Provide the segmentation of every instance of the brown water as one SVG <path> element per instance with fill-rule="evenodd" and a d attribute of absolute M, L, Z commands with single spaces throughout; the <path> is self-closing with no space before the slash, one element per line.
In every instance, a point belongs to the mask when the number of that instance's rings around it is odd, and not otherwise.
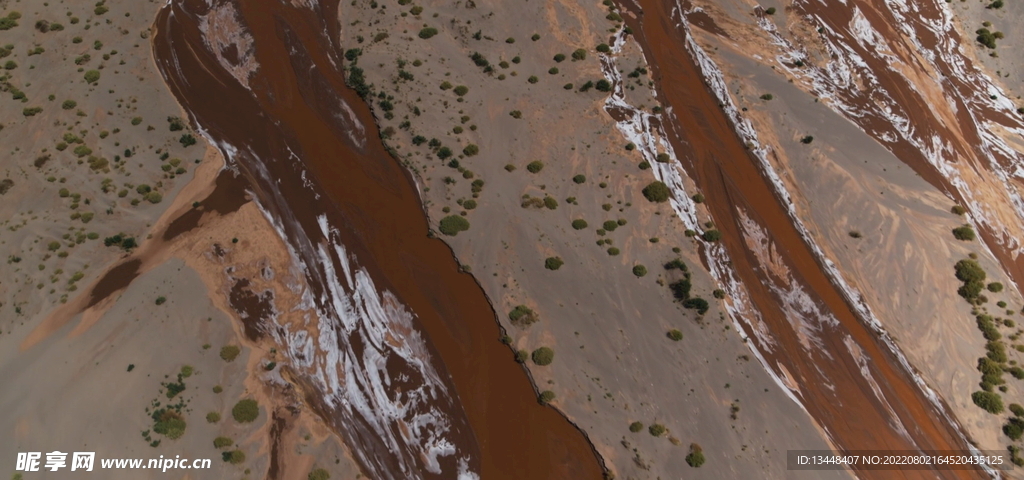
<path fill-rule="evenodd" d="M 413 331 L 389 331 L 383 344 L 376 344 L 363 325 L 352 332 L 319 317 L 319 329 L 336 328 L 337 350 L 357 369 L 348 371 L 349 381 L 378 378 L 391 381 L 385 395 L 400 404 L 415 405 L 407 395 L 425 384 L 423 360 L 441 377 L 428 407 L 446 418 L 446 428 L 436 428 L 457 452 L 439 459 L 440 473 L 427 473 L 427 461 L 416 446 L 388 444 L 388 438 L 406 438 L 410 418 L 426 410 L 407 411 L 402 418 L 382 424 L 374 416 L 384 414 L 347 408 L 322 387 L 323 380 L 316 371 L 296 368 L 305 391 L 318 391 L 310 400 L 316 410 L 346 441 L 372 478 L 453 478 L 457 460 L 467 460 L 468 467 L 485 479 L 562 478 L 597 479 L 603 473 L 592 448 L 580 431 L 552 409 L 538 405 L 531 383 L 508 349 L 500 344 L 494 311 L 471 276 L 459 272 L 448 246 L 427 236 L 428 226 L 414 185 L 405 171 L 384 151 L 368 108 L 344 85 L 339 52 L 337 2 L 322 2 L 312 9 L 267 1 L 214 2 L 237 7 L 237 20 L 255 43 L 252 58 L 259 66 L 245 88 L 227 71 L 244 63 L 245 52 L 236 45 L 215 53 L 203 39 L 232 32 L 222 23 L 203 32 L 200 27 L 213 13 L 205 2 L 187 0 L 166 6 L 156 19 L 155 55 L 167 82 L 190 116 L 225 151 L 230 166 L 244 174 L 256 199 L 278 225 L 304 270 L 318 311 L 338 316 L 337 301 L 369 301 L 347 288 L 344 299 L 332 287 L 350 261 L 367 271 L 378 291 L 389 291 L 416 316 Z M 411 343 L 418 334 L 427 341 L 426 359 L 402 357 L 387 348 Z M 379 348 L 384 348 L 385 368 L 365 360 Z M 184 221 L 181 231 L 196 225 L 199 219 Z M 320 218 L 334 230 L 326 234 L 320 227 Z M 326 247 L 344 245 L 345 255 Z"/>
<path fill-rule="evenodd" d="M 740 140 L 687 49 L 685 32 L 672 12 L 677 3 L 670 0 L 639 0 L 638 20 L 627 19 L 651 64 L 661 103 L 673 107 L 674 123 L 667 125 L 671 141 L 686 170 L 702 192 L 731 259 L 731 267 L 750 293 L 750 298 L 776 345 L 761 345 L 753 331 L 747 331 L 780 377 L 789 377 L 798 387 L 797 397 L 840 449 L 967 450 L 956 425 L 943 416 L 915 384 L 912 378 L 872 330 L 865 326 L 831 281 L 800 234 L 759 166 Z M 788 269 L 790 278 L 780 277 L 771 265 L 763 265 L 743 237 L 750 227 L 741 224 L 742 213 L 766 233 L 768 242 L 776 246 L 778 263 Z M 980 470 L 966 471 L 935 470 L 929 471 L 858 471 L 858 475 L 870 478 L 975 478 L 984 476 Z M 819 329 L 810 335 L 817 338 L 808 344 L 808 333 L 790 322 L 796 315 L 780 292 L 792 291 L 794 287 L 804 291 L 814 306 L 801 312 L 807 323 Z"/>

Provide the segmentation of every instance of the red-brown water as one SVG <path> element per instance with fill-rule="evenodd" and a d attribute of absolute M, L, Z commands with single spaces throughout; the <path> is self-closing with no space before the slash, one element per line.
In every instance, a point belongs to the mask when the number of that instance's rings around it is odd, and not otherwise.
<path fill-rule="evenodd" d="M 340 67 L 337 2 L 322 2 L 310 8 L 269 1 L 206 2 L 189 0 L 169 3 L 157 16 L 153 50 L 166 81 L 192 118 L 224 151 L 231 167 L 240 171 L 260 205 L 273 220 L 303 268 L 318 317 L 314 366 L 297 365 L 308 359 L 302 351 L 293 355 L 298 380 L 312 396 L 313 408 L 345 439 L 366 472 L 373 478 L 453 478 L 461 466 L 485 479 L 550 478 L 600 479 L 602 469 L 586 437 L 556 411 L 538 404 L 531 383 L 508 349 L 501 345 L 493 309 L 472 277 L 460 272 L 446 244 L 427 237 L 428 227 L 416 190 L 406 171 L 384 150 L 367 107 L 345 86 Z M 331 390 L 330 364 L 322 368 L 321 358 L 344 366 L 342 382 L 349 382 L 350 391 Z M 433 466 L 427 449 L 431 433 L 449 443 L 452 453 L 439 455 Z M 247 58 L 259 66 L 251 75 L 232 76 L 229 70 L 243 68 Z M 276 338 L 302 340 L 271 324 L 264 331 Z M 228 36 L 232 45 L 211 51 L 208 40 Z M 222 22 L 225 5 L 235 10 L 235 26 Z M 406 310 L 416 317 L 412 324 L 401 323 Z M 380 411 L 360 409 L 364 404 L 389 407 Z M 247 36 L 253 42 L 251 52 L 238 39 Z M 187 220 L 180 229 L 192 228 L 199 220 Z M 426 345 L 408 356 L 409 345 Z M 382 324 L 396 326 L 389 331 L 374 330 Z M 285 351 L 302 345 L 283 345 Z"/>
<path fill-rule="evenodd" d="M 651 65 L 661 103 L 674 109 L 667 128 L 673 148 L 702 192 L 731 259 L 730 267 L 749 291 L 750 300 L 775 343 L 771 346 L 760 343 L 754 331 L 747 332 L 765 355 L 769 365 L 780 377 L 789 378 L 798 386 L 797 397 L 840 449 L 963 450 L 969 449 L 954 421 L 941 414 L 873 330 L 867 328 L 829 277 L 793 223 L 785 207 L 756 160 L 741 141 L 687 47 L 687 33 L 681 25 L 675 0 L 638 0 L 637 19 L 627 20 Z M 858 471 L 858 475 L 871 478 L 983 478 L 982 470 L 960 471 L 938 470 L 924 471 Z M 765 235 L 758 248 L 775 247 L 773 265 L 765 264 L 748 241 L 753 229 Z M 800 291 L 805 304 L 783 296 Z"/>

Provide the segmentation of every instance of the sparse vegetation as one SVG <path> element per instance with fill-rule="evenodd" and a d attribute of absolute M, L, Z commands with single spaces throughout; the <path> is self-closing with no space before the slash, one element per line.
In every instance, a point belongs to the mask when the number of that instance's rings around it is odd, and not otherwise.
<path fill-rule="evenodd" d="M 677 329 L 672 329 L 667 332 L 667 337 L 672 340 L 675 341 L 680 341 L 683 337 L 683 335 L 681 331 Z"/>
<path fill-rule="evenodd" d="M 459 232 L 466 231 L 470 228 L 470 224 L 464 217 L 457 215 L 450 215 L 441 219 L 439 223 L 439 228 L 440 232 L 448 236 L 456 236 Z"/>
<path fill-rule="evenodd" d="M 685 460 L 689 466 L 694 468 L 698 468 L 705 463 L 705 457 L 699 444 L 693 443 L 690 447 L 690 452 L 685 458 Z"/>
<path fill-rule="evenodd" d="M 952 231 L 954 238 L 961 241 L 972 241 L 976 239 L 976 235 L 971 225 L 965 225 L 955 228 Z"/>
<path fill-rule="evenodd" d="M 524 327 L 531 325 L 539 320 L 535 312 L 525 305 L 517 305 L 507 316 L 513 325 Z"/>
<path fill-rule="evenodd" d="M 660 203 L 667 201 L 670 195 L 670 191 L 667 185 L 660 181 L 654 181 L 647 185 L 642 191 L 645 198 L 651 202 Z"/>
<path fill-rule="evenodd" d="M 531 358 L 536 365 L 542 366 L 546 366 L 552 363 L 554 355 L 554 351 L 548 347 L 540 347 L 532 352 Z"/>

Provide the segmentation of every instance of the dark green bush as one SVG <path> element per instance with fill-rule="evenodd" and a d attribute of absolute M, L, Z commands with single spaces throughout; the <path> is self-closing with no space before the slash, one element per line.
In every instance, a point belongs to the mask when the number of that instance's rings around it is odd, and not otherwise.
<path fill-rule="evenodd" d="M 952 229 L 953 236 L 958 240 L 965 241 L 972 241 L 976 239 L 976 235 L 973 229 L 970 225 L 963 225 L 963 226 Z"/>
<path fill-rule="evenodd" d="M 601 79 L 596 82 L 594 86 L 595 89 L 602 92 L 610 92 L 612 88 L 612 84 L 608 81 L 604 79 Z"/>
<path fill-rule="evenodd" d="M 687 279 L 683 279 L 669 284 L 669 289 L 673 292 L 673 296 L 680 301 L 685 301 L 689 299 L 690 292 L 692 287 L 691 282 Z"/>
<path fill-rule="evenodd" d="M 699 315 L 703 315 L 709 310 L 709 305 L 707 301 L 699 297 L 695 297 L 687 299 L 683 302 L 683 307 L 690 309 L 696 309 Z"/>
<path fill-rule="evenodd" d="M 228 345 L 223 347 L 220 351 L 220 357 L 224 360 L 228 362 L 232 361 L 239 355 L 241 351 L 239 347 L 235 345 Z"/>
<path fill-rule="evenodd" d="M 802 138 L 801 138 L 800 142 L 804 144 L 809 144 L 813 142 L 813 136 L 812 136 L 809 135 Z"/>
<path fill-rule="evenodd" d="M 614 231 L 619 225 L 616 221 L 612 220 L 608 220 L 602 223 L 602 225 L 603 229 L 609 232 Z"/>
<path fill-rule="evenodd" d="M 256 420 L 259 415 L 259 406 L 255 399 L 243 399 L 236 403 L 236 404 L 232 409 L 232 415 L 235 420 L 240 423 L 250 423 Z"/>
<path fill-rule="evenodd" d="M 479 147 L 474 144 L 468 144 L 463 150 L 463 154 L 468 157 L 474 156 L 479 153 Z"/>
<path fill-rule="evenodd" d="M 228 452 L 222 452 L 222 460 L 229 463 L 234 464 L 239 464 L 244 462 L 246 458 L 245 454 L 240 450 L 235 450 Z"/>
<path fill-rule="evenodd" d="M 453 90 L 454 93 L 459 96 L 463 96 L 467 94 L 469 90 L 469 88 L 463 85 L 458 85 L 460 86 L 456 86 Z"/>
<path fill-rule="evenodd" d="M 97 70 L 89 70 L 84 73 L 84 78 L 88 84 L 96 83 L 100 78 L 100 72 Z"/>
<path fill-rule="evenodd" d="M 648 429 L 649 433 L 653 436 L 658 437 L 662 436 L 667 430 L 663 425 L 655 423 L 655 424 L 650 425 Z"/>
<path fill-rule="evenodd" d="M 586 181 L 586 177 L 582 174 L 578 174 L 572 178 L 573 182 L 577 184 L 581 184 L 585 182 Z"/>
<path fill-rule="evenodd" d="M 534 84 L 538 83 L 539 79 L 537 76 L 531 76 L 527 78 L 528 83 Z"/>
<path fill-rule="evenodd" d="M 1015 403 L 1011 403 L 1008 408 L 1014 416 L 1020 417 L 1024 417 L 1024 407 Z"/>
<path fill-rule="evenodd" d="M 966 213 L 966 209 L 963 206 L 959 205 L 954 205 L 951 209 L 951 213 L 962 216 Z"/>
<path fill-rule="evenodd" d="M 702 237 L 705 241 L 712 242 L 718 242 L 721 238 L 721 231 L 714 229 L 705 231 L 702 235 Z"/>
<path fill-rule="evenodd" d="M 705 457 L 703 453 L 700 445 L 693 443 L 690 448 L 690 452 L 685 458 L 686 463 L 690 466 L 694 468 L 698 468 L 705 463 Z"/>
<path fill-rule="evenodd" d="M 571 226 L 576 230 L 581 230 L 587 228 L 588 224 L 585 220 L 581 219 L 577 219 L 572 221 Z"/>
<path fill-rule="evenodd" d="M 563 260 L 559 257 L 555 256 L 556 257 L 548 257 L 545 261 L 545 268 L 551 270 L 557 270 L 564 264 Z"/>
<path fill-rule="evenodd" d="M 231 446 L 234 444 L 233 440 L 227 437 L 219 436 L 214 439 L 213 443 L 215 448 L 219 449 Z"/>
<path fill-rule="evenodd" d="M 660 163 L 670 163 L 671 161 L 671 157 L 666 153 L 660 153 L 656 155 L 656 161 Z"/>
<path fill-rule="evenodd" d="M 680 341 L 683 337 L 683 336 L 682 332 L 677 329 L 672 329 L 667 332 L 667 337 L 672 340 L 675 341 Z"/>
<path fill-rule="evenodd" d="M 426 27 L 421 29 L 418 35 L 421 39 L 428 39 L 438 34 L 438 29 L 431 27 Z"/>
<path fill-rule="evenodd" d="M 776 8 L 774 7 L 770 7 L 766 9 L 765 12 L 768 15 L 774 15 L 776 12 Z"/>
<path fill-rule="evenodd" d="M 983 391 L 977 391 L 972 394 L 972 401 L 979 407 L 993 414 L 998 414 L 1003 412 L 1004 408 L 1001 397 L 995 393 Z"/>
<path fill-rule="evenodd" d="M 645 276 L 648 272 L 646 267 L 643 265 L 635 265 L 632 270 L 632 273 L 637 277 L 641 277 Z"/>
<path fill-rule="evenodd" d="M 538 402 L 543 405 L 547 405 L 555 398 L 555 394 L 549 390 L 541 392 L 538 398 Z"/>
<path fill-rule="evenodd" d="M 439 231 L 444 234 L 450 236 L 456 236 L 459 232 L 466 231 L 470 228 L 470 224 L 464 217 L 457 215 L 450 215 L 441 219 L 439 223 Z"/>
<path fill-rule="evenodd" d="M 573 61 L 574 60 L 585 60 L 587 55 L 587 54 L 586 50 L 582 49 L 576 49 L 572 54 Z"/>
<path fill-rule="evenodd" d="M 527 170 L 531 173 L 538 173 L 542 170 L 544 166 L 543 162 L 539 161 L 531 161 L 527 166 Z"/>
<path fill-rule="evenodd" d="M 552 363 L 554 355 L 554 353 L 552 349 L 548 347 L 540 347 L 532 352 L 531 358 L 536 365 L 542 366 L 546 366 Z"/>
<path fill-rule="evenodd" d="M 598 52 L 605 53 L 609 53 L 610 51 L 610 47 L 606 44 L 602 43 L 598 45 L 597 45 L 596 49 Z"/>
<path fill-rule="evenodd" d="M 629 429 L 631 432 L 636 433 L 642 430 L 644 426 L 645 425 L 641 422 L 637 421 L 630 423 Z"/>
<path fill-rule="evenodd" d="M 667 201 L 670 195 L 670 191 L 667 185 L 660 181 L 654 181 L 647 185 L 642 191 L 643 195 L 651 202 L 661 203 Z"/>
<path fill-rule="evenodd" d="M 559 63 L 565 60 L 566 56 L 563 54 L 559 53 L 555 55 L 554 55 L 553 59 L 554 61 Z"/>
<path fill-rule="evenodd" d="M 1019 418 L 1010 418 L 1008 422 L 1003 427 L 1004 434 L 1012 440 L 1017 441 L 1024 435 L 1024 421 Z"/>
<path fill-rule="evenodd" d="M 1001 292 L 1003 290 L 1004 286 L 999 282 L 992 282 L 987 285 L 988 292 L 989 291 L 995 293 Z"/>
<path fill-rule="evenodd" d="M 694 202 L 698 204 L 700 204 L 704 202 L 705 198 L 702 194 L 698 193 L 691 197 Z"/>

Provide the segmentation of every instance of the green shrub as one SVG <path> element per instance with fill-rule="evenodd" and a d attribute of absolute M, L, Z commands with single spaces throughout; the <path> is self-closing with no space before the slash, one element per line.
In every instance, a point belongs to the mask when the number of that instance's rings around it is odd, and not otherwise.
<path fill-rule="evenodd" d="M 154 413 L 153 416 L 156 421 L 153 427 L 153 431 L 163 435 L 170 439 L 175 440 L 181 437 L 185 432 L 187 425 L 181 415 L 174 411 L 161 409 Z"/>
<path fill-rule="evenodd" d="M 809 144 L 813 142 L 813 136 L 808 135 L 801 138 L 800 142 L 804 144 Z"/>
<path fill-rule="evenodd" d="M 997 393 L 982 391 L 977 391 L 972 394 L 972 401 L 979 407 L 993 414 L 997 414 L 1002 413 L 1004 409 L 1001 397 Z"/>
<path fill-rule="evenodd" d="M 641 422 L 637 421 L 633 422 L 629 425 L 629 430 L 634 433 L 636 433 L 642 430 L 644 426 L 643 422 Z"/>
<path fill-rule="evenodd" d="M 466 231 L 470 228 L 470 224 L 464 217 L 457 215 L 450 215 L 441 219 L 439 226 L 440 233 L 450 236 L 456 236 L 459 232 Z"/>
<path fill-rule="evenodd" d="M 1008 422 L 1003 427 L 1004 434 L 1012 440 L 1017 441 L 1024 435 L 1024 420 L 1017 418 L 1010 418 Z"/>
<path fill-rule="evenodd" d="M 165 303 L 166 302 L 166 298 L 162 296 L 160 296 L 156 298 L 155 303 L 157 305 L 161 305 Z"/>
<path fill-rule="evenodd" d="M 609 53 L 610 51 L 610 47 L 606 44 L 602 43 L 598 45 L 597 45 L 596 49 L 598 52 L 605 53 Z"/>
<path fill-rule="evenodd" d="M 574 60 L 585 60 L 587 55 L 587 54 L 586 50 L 582 49 L 576 49 L 572 54 L 573 61 Z"/>
<path fill-rule="evenodd" d="M 715 229 L 711 229 L 704 232 L 702 237 L 705 241 L 712 242 L 718 242 L 721 238 L 721 232 Z"/>
<path fill-rule="evenodd" d="M 317 468 L 310 472 L 308 476 L 307 475 L 307 480 L 329 480 L 330 476 L 326 469 L 321 468 Z"/>
<path fill-rule="evenodd" d="M 545 268 L 549 270 L 557 270 L 564 264 L 563 260 L 559 257 L 555 256 L 556 257 L 548 257 L 545 261 Z"/>
<path fill-rule="evenodd" d="M 581 174 L 577 174 L 579 175 L 576 175 L 572 178 L 573 182 L 577 184 L 581 184 L 585 182 L 586 181 L 586 177 Z"/>
<path fill-rule="evenodd" d="M 647 273 L 647 268 L 643 265 L 635 265 L 632 270 L 632 273 L 637 277 L 641 277 L 645 276 L 648 272 Z"/>
<path fill-rule="evenodd" d="M 952 229 L 953 236 L 958 240 L 965 241 L 972 241 L 976 239 L 976 235 L 973 229 L 970 225 L 963 225 L 963 226 Z"/>
<path fill-rule="evenodd" d="M 552 349 L 548 347 L 540 347 L 532 352 L 531 358 L 536 365 L 542 366 L 546 366 L 552 363 L 554 355 L 554 353 Z"/>
<path fill-rule="evenodd" d="M 527 359 L 528 361 L 529 356 L 529 352 L 521 349 L 516 351 L 515 356 L 515 361 L 518 363 L 525 363 Z"/>
<path fill-rule="evenodd" d="M 549 74 L 554 75 L 559 73 L 559 69 L 555 67 L 553 67 L 548 70 L 548 72 Z M 571 90 L 571 87 L 570 88 Z"/>
<path fill-rule="evenodd" d="M 572 228 L 576 230 L 580 230 L 584 229 L 588 227 L 588 223 L 583 219 L 576 219 L 572 221 Z"/>
<path fill-rule="evenodd" d="M 545 390 L 540 394 L 538 398 L 538 402 L 542 405 L 546 405 L 550 403 L 555 397 L 555 393 L 549 390 Z"/>
<path fill-rule="evenodd" d="M 460 97 L 465 95 L 468 93 L 469 89 L 468 87 L 463 85 L 459 85 L 454 88 L 453 91 L 456 95 L 460 96 Z"/>
<path fill-rule="evenodd" d="M 227 437 L 219 436 L 214 439 L 213 442 L 215 448 L 219 449 L 232 446 L 234 443 L 232 439 Z"/>
<path fill-rule="evenodd" d="M 531 161 L 527 166 L 527 170 L 531 173 L 538 173 L 542 170 L 544 166 L 543 162 L 539 161 Z"/>
<path fill-rule="evenodd" d="M 599 91 L 604 92 L 610 92 L 612 88 L 612 84 L 605 79 L 601 79 L 594 84 L 594 88 Z"/>
<path fill-rule="evenodd" d="M 514 325 L 521 326 L 528 326 L 539 320 L 535 312 L 525 305 L 518 305 L 508 314 L 508 318 Z"/>
<path fill-rule="evenodd" d="M 760 96 L 760 99 L 768 101 L 772 100 L 774 98 L 772 94 L 768 93 L 767 93 Z"/>
<path fill-rule="evenodd" d="M 100 79 L 100 72 L 97 70 L 89 70 L 85 72 L 84 77 L 85 81 L 90 84 L 95 83 Z"/>
<path fill-rule="evenodd" d="M 966 209 L 963 206 L 959 205 L 954 205 L 951 209 L 951 213 L 962 216 L 966 213 Z"/>
<path fill-rule="evenodd" d="M 690 198 L 694 201 L 694 203 L 700 204 L 704 202 L 705 198 L 702 194 L 698 193 L 694 195 Z"/>
<path fill-rule="evenodd" d="M 1015 416 L 1020 417 L 1024 417 L 1024 408 L 1019 404 L 1011 403 L 1008 408 Z"/>
<path fill-rule="evenodd" d="M 539 79 L 537 76 L 529 76 L 527 80 L 529 84 L 534 84 L 538 83 Z"/>
<path fill-rule="evenodd" d="M 608 220 L 602 223 L 602 225 L 603 229 L 610 232 L 615 230 L 619 225 L 616 221 L 612 220 Z"/>
<path fill-rule="evenodd" d="M 654 181 L 647 185 L 642 191 L 644 197 L 651 202 L 660 203 L 667 201 L 670 195 L 670 191 L 667 185 L 660 181 Z"/>
<path fill-rule="evenodd" d="M 235 420 L 240 423 L 250 423 L 256 420 L 259 415 L 259 406 L 255 399 L 243 399 L 236 403 L 232 410 L 232 415 Z"/>
<path fill-rule="evenodd" d="M 29 107 L 23 109 L 23 116 L 28 117 L 34 116 L 37 114 L 42 112 L 44 110 L 40 107 Z"/>
<path fill-rule="evenodd" d="M 699 315 L 703 315 L 709 310 L 709 305 L 707 301 L 699 297 L 687 298 L 689 299 L 684 300 L 683 305 L 685 308 L 692 309 L 696 309 Z"/>
<path fill-rule="evenodd" d="M 996 36 L 990 31 L 986 28 L 981 28 L 975 32 L 977 35 L 976 40 L 983 45 L 991 49 L 996 49 Z"/>
<path fill-rule="evenodd" d="M 540 39 L 542 37 L 538 34 L 534 34 L 531 36 L 531 40 L 534 41 L 536 41 Z"/>
<path fill-rule="evenodd" d="M 770 15 L 774 15 L 776 12 L 776 8 L 774 7 L 770 7 L 765 10 L 765 14 Z"/>
<path fill-rule="evenodd" d="M 438 29 L 431 27 L 426 27 L 421 29 L 418 35 L 421 39 L 428 39 L 438 34 Z"/>
<path fill-rule="evenodd" d="M 221 417 L 220 413 L 215 412 L 211 412 L 206 415 L 206 420 L 210 423 L 216 423 L 220 421 Z"/>
<path fill-rule="evenodd" d="M 983 282 L 986 278 L 986 273 L 982 267 L 973 259 L 965 259 L 958 261 L 955 265 L 955 274 L 958 279 L 964 282 Z"/>
<path fill-rule="evenodd" d="M 245 461 L 246 457 L 243 451 L 238 450 L 234 450 L 229 452 L 222 452 L 222 460 L 229 463 L 234 464 L 239 464 Z"/>
<path fill-rule="evenodd" d="M 663 425 L 655 423 L 649 426 L 648 429 L 649 432 L 652 436 L 659 437 L 665 434 L 667 430 Z"/>
<path fill-rule="evenodd" d="M 714 289 L 713 294 L 714 298 L 719 299 L 724 299 L 726 295 L 725 291 L 721 289 Z"/>
<path fill-rule="evenodd" d="M 17 26 L 18 26 L 18 22 L 13 18 L 9 16 L 0 18 L 0 31 L 4 30 L 8 30 Z"/>
<path fill-rule="evenodd" d="M 675 341 L 680 341 L 683 337 L 683 336 L 682 332 L 677 329 L 672 329 L 667 332 L 667 337 L 672 340 Z"/>
<path fill-rule="evenodd" d="M 184 147 L 188 147 L 196 144 L 198 142 L 193 135 L 187 133 L 182 135 L 179 139 L 179 143 Z"/>
<path fill-rule="evenodd" d="M 1001 292 L 1003 290 L 1004 286 L 999 282 L 992 282 L 987 285 L 988 292 L 989 291 L 995 293 Z"/>
<path fill-rule="evenodd" d="M 705 463 L 705 457 L 699 444 L 693 443 L 690 448 L 690 452 L 685 458 L 686 463 L 691 467 L 698 468 Z"/>
<path fill-rule="evenodd" d="M 479 152 L 479 147 L 474 144 L 468 144 L 463 150 L 463 154 L 469 157 L 477 155 Z"/>
<path fill-rule="evenodd" d="M 220 358 L 228 362 L 233 361 L 239 355 L 241 350 L 238 346 L 234 345 L 228 345 L 221 348 L 220 353 Z"/>
<path fill-rule="evenodd" d="M 66 110 L 70 110 L 75 108 L 77 106 L 77 102 L 73 100 L 65 100 L 62 104 L 62 109 Z"/>
<path fill-rule="evenodd" d="M 612 247 L 608 249 L 607 250 L 608 255 L 612 256 L 616 256 L 620 254 L 620 250 L 616 247 Z"/>

